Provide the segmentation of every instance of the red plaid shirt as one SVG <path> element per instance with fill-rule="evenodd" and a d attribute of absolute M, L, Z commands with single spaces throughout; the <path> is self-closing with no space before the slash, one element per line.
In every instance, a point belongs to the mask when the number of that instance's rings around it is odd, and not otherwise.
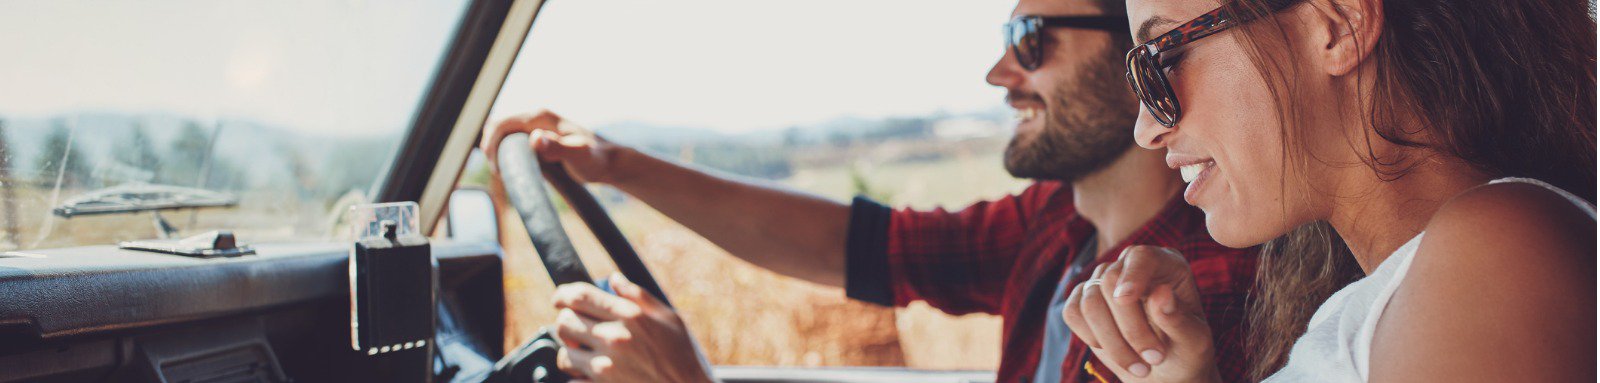
<path fill-rule="evenodd" d="M 892 210 L 860 197 L 855 201 L 847 249 L 847 294 L 853 298 L 885 305 L 903 306 L 919 299 L 952 315 L 980 312 L 1003 316 L 1003 344 L 997 382 L 1015 382 L 1031 380 L 1039 364 L 1045 321 L 1062 319 L 1046 317 L 1052 295 L 1071 262 L 1095 234 L 1095 228 L 1076 211 L 1070 187 L 1057 182 L 1039 182 L 1019 194 L 974 204 L 958 212 Z M 1247 294 L 1255 279 L 1255 249 L 1232 249 L 1213 242 L 1205 227 L 1203 213 L 1176 197 L 1154 218 L 1116 246 L 1102 246 L 1093 266 L 1115 258 L 1126 246 L 1151 245 L 1174 248 L 1188 258 L 1203 298 L 1203 304 L 1216 337 L 1219 366 L 1225 380 L 1241 380 L 1246 364 L 1242 346 Z M 1081 365 L 1087 347 L 1074 336 L 1061 375 L 1065 382 L 1094 381 Z M 1098 361 L 1094 362 L 1107 379 L 1115 379 Z M 1089 277 L 1084 271 L 1073 285 Z"/>

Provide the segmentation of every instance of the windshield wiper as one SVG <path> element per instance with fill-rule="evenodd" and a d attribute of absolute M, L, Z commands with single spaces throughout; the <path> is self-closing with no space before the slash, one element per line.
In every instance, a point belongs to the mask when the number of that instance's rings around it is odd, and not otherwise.
<path fill-rule="evenodd" d="M 126 213 L 211 207 L 236 207 L 239 199 L 228 193 L 202 189 L 177 186 L 136 183 L 115 186 L 87 192 L 68 199 L 52 210 L 55 215 L 65 218 L 92 215 Z"/>

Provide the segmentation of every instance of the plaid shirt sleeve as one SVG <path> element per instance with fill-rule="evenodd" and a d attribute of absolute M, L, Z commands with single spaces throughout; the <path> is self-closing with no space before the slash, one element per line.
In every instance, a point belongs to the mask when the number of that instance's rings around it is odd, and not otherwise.
<path fill-rule="evenodd" d="M 982 201 L 955 212 L 938 209 L 929 211 L 893 210 L 858 196 L 853 205 L 852 222 L 847 241 L 846 291 L 851 298 L 885 305 L 903 306 L 919 299 L 947 313 L 957 315 L 976 312 L 1000 314 L 1005 284 L 1010 277 L 1031 220 L 1051 193 L 1061 192 L 1059 185 L 1042 183 L 1033 185 L 1021 193 L 990 201 Z"/>

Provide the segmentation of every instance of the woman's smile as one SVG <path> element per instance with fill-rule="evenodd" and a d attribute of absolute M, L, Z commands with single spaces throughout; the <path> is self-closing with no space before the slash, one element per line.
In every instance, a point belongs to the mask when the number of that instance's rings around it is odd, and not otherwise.
<path fill-rule="evenodd" d="M 1206 182 L 1216 171 L 1216 160 L 1201 156 L 1175 153 L 1170 151 L 1166 159 L 1168 166 L 1179 171 L 1183 181 L 1188 184 L 1183 195 L 1186 202 L 1192 205 L 1198 206 L 1199 194 Z"/>

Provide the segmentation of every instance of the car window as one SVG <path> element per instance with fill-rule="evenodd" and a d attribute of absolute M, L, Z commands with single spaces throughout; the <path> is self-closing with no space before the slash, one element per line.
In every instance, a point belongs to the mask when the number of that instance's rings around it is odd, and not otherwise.
<path fill-rule="evenodd" d="M 1027 183 L 1009 176 L 1001 165 L 1012 112 L 1003 105 L 1004 90 L 985 84 L 984 75 L 1003 51 L 999 26 L 1009 17 L 1010 2 L 849 1 L 757 2 L 738 0 L 694 0 L 674 1 L 586 0 L 549 2 L 540 13 L 491 114 L 490 121 L 547 108 L 606 137 L 663 157 L 732 175 L 785 185 L 843 201 L 861 193 L 893 206 L 952 209 L 1021 190 Z M 898 311 L 847 301 L 842 294 L 747 265 L 640 202 L 612 189 L 599 187 L 595 191 L 681 311 L 714 365 L 899 366 L 940 369 L 993 369 L 998 364 L 1000 321 L 990 315 L 951 317 L 921 304 Z M 532 254 L 507 247 L 509 345 L 525 340 L 555 316 L 546 303 L 549 282 Z M 573 233 L 573 240 L 593 273 L 614 271 L 588 233 Z M 470 165 L 463 184 L 484 184 L 490 174 L 483 164 Z M 570 232 L 580 224 L 570 215 L 564 221 Z"/>
<path fill-rule="evenodd" d="M 0 250 L 108 244 L 126 240 L 188 235 L 216 229 L 232 230 L 244 242 L 325 239 L 334 231 L 344 206 L 365 201 L 383 177 L 464 10 L 464 1 L 402 2 L 358 1 L 182 1 L 116 2 L 64 0 L 43 2 L 7 2 L 0 16 L 0 90 L 0 223 Z"/>

